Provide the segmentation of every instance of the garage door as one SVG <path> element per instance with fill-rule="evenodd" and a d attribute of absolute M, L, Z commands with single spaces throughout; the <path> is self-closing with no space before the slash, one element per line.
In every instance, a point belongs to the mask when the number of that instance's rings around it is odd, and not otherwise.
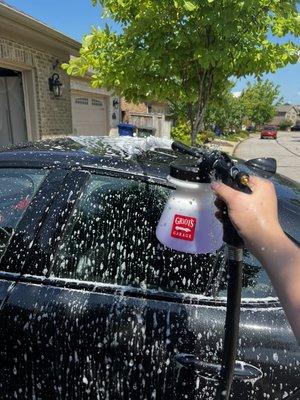
<path fill-rule="evenodd" d="M 107 128 L 107 103 L 105 97 L 99 97 L 86 95 L 76 95 L 72 94 L 72 105 L 73 127 L 74 134 L 79 135 L 108 135 Z"/>

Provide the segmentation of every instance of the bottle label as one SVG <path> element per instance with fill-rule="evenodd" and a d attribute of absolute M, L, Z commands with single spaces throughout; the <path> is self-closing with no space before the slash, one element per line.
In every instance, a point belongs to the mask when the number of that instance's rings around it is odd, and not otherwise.
<path fill-rule="evenodd" d="M 197 220 L 196 218 L 180 215 L 176 214 L 174 218 L 171 235 L 174 238 L 180 239 L 182 240 L 193 241 L 195 236 L 195 232 Z"/>

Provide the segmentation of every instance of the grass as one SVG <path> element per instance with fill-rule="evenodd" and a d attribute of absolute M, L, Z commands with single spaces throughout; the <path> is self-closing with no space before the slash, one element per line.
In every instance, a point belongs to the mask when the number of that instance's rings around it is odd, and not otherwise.
<path fill-rule="evenodd" d="M 245 139 L 249 137 L 249 133 L 245 131 L 241 131 L 237 133 L 231 133 L 225 134 L 220 137 L 220 139 L 236 142 L 242 139 Z"/>

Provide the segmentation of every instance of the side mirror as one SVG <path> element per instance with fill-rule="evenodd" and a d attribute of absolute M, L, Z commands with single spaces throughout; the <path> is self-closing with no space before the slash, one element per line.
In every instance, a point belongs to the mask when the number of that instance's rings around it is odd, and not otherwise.
<path fill-rule="evenodd" d="M 255 170 L 261 174 L 263 174 L 266 178 L 271 176 L 275 174 L 277 170 L 277 163 L 276 159 L 272 158 L 257 158 L 255 159 L 247 160 L 245 164 Z"/>

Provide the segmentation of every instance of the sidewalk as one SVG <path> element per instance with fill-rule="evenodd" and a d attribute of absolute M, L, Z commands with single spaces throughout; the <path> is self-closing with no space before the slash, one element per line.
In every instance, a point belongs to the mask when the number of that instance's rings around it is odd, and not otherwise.
<path fill-rule="evenodd" d="M 218 150 L 226 153 L 231 156 L 233 156 L 236 149 L 239 144 L 245 140 L 246 139 L 242 139 L 238 141 L 234 142 L 232 141 L 228 141 L 220 139 L 214 139 L 213 141 L 205 145 L 208 147 L 212 149 Z"/>

